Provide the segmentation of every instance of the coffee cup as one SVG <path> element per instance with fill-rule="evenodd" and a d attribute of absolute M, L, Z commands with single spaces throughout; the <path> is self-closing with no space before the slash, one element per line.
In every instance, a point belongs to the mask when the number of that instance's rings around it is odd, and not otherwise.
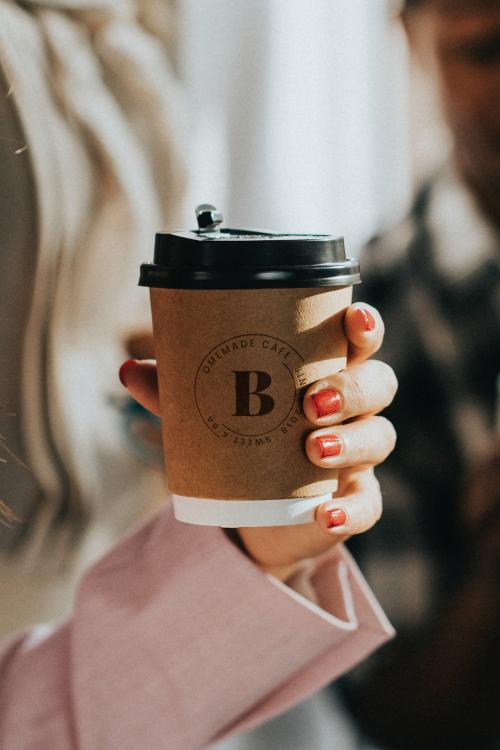
<path fill-rule="evenodd" d="M 305 456 L 304 441 L 311 428 L 302 411 L 302 395 L 313 382 L 346 367 L 347 343 L 343 328 L 343 315 L 352 298 L 352 285 L 360 282 L 359 262 L 346 256 L 343 238 L 326 235 L 298 235 L 243 229 L 218 229 L 220 217 L 210 205 L 198 210 L 199 228 L 193 231 L 156 234 L 154 263 L 141 265 L 140 284 L 150 288 L 163 432 L 167 482 L 172 493 L 176 518 L 185 522 L 228 527 L 286 525 L 312 522 L 315 508 L 337 490 L 337 471 L 315 467 Z"/>

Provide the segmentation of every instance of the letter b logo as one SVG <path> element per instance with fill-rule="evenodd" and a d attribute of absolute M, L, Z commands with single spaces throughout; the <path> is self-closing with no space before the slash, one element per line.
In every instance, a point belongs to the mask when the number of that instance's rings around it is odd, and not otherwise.
<path fill-rule="evenodd" d="M 233 416 L 263 416 L 269 414 L 274 408 L 275 403 L 273 398 L 268 394 L 263 392 L 271 386 L 272 379 L 269 373 L 262 371 L 232 371 L 235 377 L 235 412 Z M 254 410 L 258 405 L 258 411 Z"/>

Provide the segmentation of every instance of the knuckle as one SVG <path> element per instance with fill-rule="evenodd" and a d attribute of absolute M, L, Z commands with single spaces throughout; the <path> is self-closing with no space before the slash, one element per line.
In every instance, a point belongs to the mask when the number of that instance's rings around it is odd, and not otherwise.
<path fill-rule="evenodd" d="M 359 375 L 351 372 L 348 376 L 345 377 L 344 397 L 344 409 L 350 413 L 355 414 L 359 414 L 363 413 L 364 407 L 366 400 L 364 388 L 362 381 Z"/>
<path fill-rule="evenodd" d="M 383 511 L 383 499 L 382 494 L 378 480 L 375 479 L 375 483 L 373 493 L 373 504 L 372 508 L 373 512 L 373 524 L 377 523 L 380 519 L 382 515 Z"/>
<path fill-rule="evenodd" d="M 397 439 L 397 434 L 392 422 L 385 417 L 381 416 L 378 418 L 379 424 L 382 430 L 384 435 L 384 439 L 386 450 L 385 456 L 389 455 L 394 449 L 396 445 Z"/>
<path fill-rule="evenodd" d="M 383 509 L 381 492 L 377 482 L 366 499 L 367 501 L 367 513 L 361 528 L 360 531 L 367 531 L 375 526 L 375 525 L 381 518 Z"/>
<path fill-rule="evenodd" d="M 396 375 L 392 367 L 383 361 L 376 360 L 372 360 L 371 364 L 373 368 L 372 377 L 382 384 L 382 389 L 386 405 L 390 404 L 396 395 L 399 385 Z"/>
<path fill-rule="evenodd" d="M 392 401 L 397 392 L 399 385 L 396 374 L 391 366 L 383 362 L 379 362 L 382 366 L 382 371 L 385 378 L 386 385 L 387 391 L 390 397 L 390 401 Z"/>

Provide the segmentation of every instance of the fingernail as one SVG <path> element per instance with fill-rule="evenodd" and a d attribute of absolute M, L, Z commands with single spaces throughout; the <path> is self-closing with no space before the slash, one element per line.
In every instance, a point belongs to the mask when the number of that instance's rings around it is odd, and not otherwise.
<path fill-rule="evenodd" d="M 373 331 L 376 326 L 376 322 L 374 317 L 371 312 L 366 309 L 361 308 L 356 311 L 356 315 L 360 324 L 365 331 Z"/>
<path fill-rule="evenodd" d="M 316 437 L 316 441 L 320 448 L 322 458 L 333 456 L 338 456 L 342 451 L 343 446 L 342 441 L 337 435 L 324 435 Z"/>
<path fill-rule="evenodd" d="M 321 417 L 329 415 L 339 411 L 342 404 L 341 397 L 338 391 L 332 389 L 316 392 L 312 397 L 317 413 L 318 417 Z"/>
<path fill-rule="evenodd" d="M 119 369 L 118 375 L 122 385 L 126 387 L 126 374 L 130 367 L 136 365 L 138 362 L 138 360 L 133 358 L 124 362 Z"/>
<path fill-rule="evenodd" d="M 344 525 L 346 523 L 347 517 L 345 511 L 338 509 L 332 510 L 326 510 L 327 520 L 327 528 L 332 528 Z"/>

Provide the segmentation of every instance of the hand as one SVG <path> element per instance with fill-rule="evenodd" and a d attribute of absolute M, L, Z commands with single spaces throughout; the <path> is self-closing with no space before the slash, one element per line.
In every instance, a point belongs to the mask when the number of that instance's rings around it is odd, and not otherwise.
<path fill-rule="evenodd" d="M 384 460 L 394 448 L 396 437 L 392 424 L 386 418 L 374 416 L 391 403 L 397 388 L 396 378 L 391 368 L 382 362 L 366 361 L 381 345 L 384 333 L 383 321 L 375 309 L 363 303 L 358 303 L 345 310 L 344 327 L 349 342 L 348 369 L 312 384 L 304 396 L 304 412 L 313 428 L 306 441 L 305 450 L 310 461 L 319 467 L 339 469 L 339 488 L 336 497 L 316 509 L 316 523 L 296 526 L 245 528 L 238 531 L 249 555 L 265 570 L 285 579 L 301 561 L 319 555 L 353 534 L 364 532 L 374 525 L 382 513 L 381 493 L 372 468 Z M 125 371 L 122 365 L 122 380 L 133 397 L 146 408 L 160 416 L 160 410 L 155 361 L 128 361 Z M 337 455 L 324 456 L 326 451 Z"/>

